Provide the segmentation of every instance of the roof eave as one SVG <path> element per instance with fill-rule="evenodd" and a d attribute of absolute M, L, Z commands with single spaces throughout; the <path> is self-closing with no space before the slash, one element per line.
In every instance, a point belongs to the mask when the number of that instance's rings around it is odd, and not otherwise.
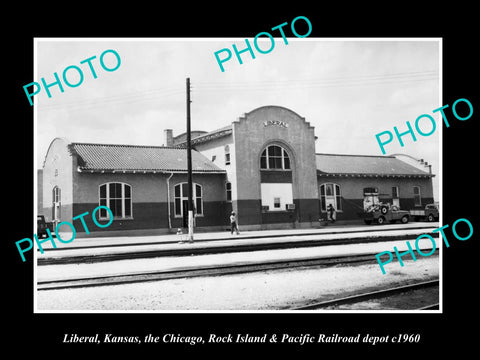
<path fill-rule="evenodd" d="M 145 173 L 160 174 L 180 173 L 185 174 L 189 172 L 187 170 L 171 169 L 93 169 L 79 166 L 77 169 L 78 172 L 93 173 L 140 173 L 147 174 Z M 222 174 L 227 172 L 224 170 L 192 170 L 192 173 L 197 174 Z"/>
<path fill-rule="evenodd" d="M 433 174 L 383 174 L 361 173 L 328 173 L 317 169 L 317 175 L 319 176 L 323 176 L 328 177 L 328 176 L 351 177 L 392 177 L 409 178 L 407 177 L 413 178 L 417 177 L 422 178 L 427 178 L 436 176 Z"/>

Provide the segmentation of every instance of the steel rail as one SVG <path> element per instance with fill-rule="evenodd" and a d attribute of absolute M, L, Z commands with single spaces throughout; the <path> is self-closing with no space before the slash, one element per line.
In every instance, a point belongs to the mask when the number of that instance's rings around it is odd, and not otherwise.
<path fill-rule="evenodd" d="M 438 310 L 439 308 L 439 303 L 434 303 L 436 304 L 433 304 L 421 307 L 422 308 L 418 308 L 415 310 Z"/>
<path fill-rule="evenodd" d="M 175 268 L 158 271 L 142 272 L 91 277 L 63 279 L 37 282 L 37 290 L 50 290 L 74 288 L 113 285 L 142 282 L 208 276 L 216 276 L 254 272 L 292 268 L 322 266 L 331 266 L 356 263 L 376 263 L 375 253 L 368 254 L 335 256 L 277 260 L 257 262 L 245 262 L 222 265 L 209 265 L 186 268 Z"/>
<path fill-rule="evenodd" d="M 411 284 L 385 289 L 364 293 L 349 296 L 335 299 L 318 302 L 302 306 L 292 308 L 289 310 L 313 310 L 333 306 L 345 304 L 352 304 L 362 302 L 368 300 L 381 298 L 407 291 L 419 289 L 439 285 L 439 279 Z M 427 310 L 439 305 L 435 304 L 417 309 L 420 310 Z"/>

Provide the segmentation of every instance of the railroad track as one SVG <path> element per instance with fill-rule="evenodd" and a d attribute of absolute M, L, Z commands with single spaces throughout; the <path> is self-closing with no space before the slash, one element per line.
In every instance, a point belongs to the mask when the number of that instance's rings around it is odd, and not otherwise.
<path fill-rule="evenodd" d="M 390 237 L 386 240 L 382 235 L 368 236 L 360 238 L 326 239 L 304 239 L 293 242 L 288 241 L 278 242 L 270 242 L 225 244 L 212 246 L 178 247 L 173 248 L 139 249 L 138 248 L 134 251 L 103 253 L 83 253 L 80 251 L 76 254 L 71 254 L 63 257 L 61 252 L 57 253 L 59 256 L 48 257 L 38 256 L 37 261 L 37 265 L 49 265 L 79 263 L 90 263 L 129 259 L 139 259 L 169 256 L 182 256 L 229 253 L 232 252 L 246 252 L 253 251 L 307 247 L 311 247 L 333 245 L 343 245 L 384 241 L 391 241 L 398 239 L 407 240 L 416 239 L 419 234 L 408 234 L 396 237 Z M 122 247 L 138 246 L 138 244 L 124 245 Z M 76 251 L 82 249 L 77 247 L 70 249 Z M 439 234 L 434 234 L 433 237 L 437 238 Z M 90 250 L 97 247 L 91 247 Z"/>
<path fill-rule="evenodd" d="M 411 284 L 391 288 L 374 291 L 365 293 L 357 294 L 351 296 L 313 303 L 297 307 L 292 308 L 289 310 L 317 310 L 346 304 L 350 305 L 359 303 L 370 300 L 374 300 L 384 298 L 406 292 L 421 289 L 425 289 L 430 287 L 439 286 L 439 279 Z M 428 305 L 411 310 L 430 310 L 439 309 L 439 304 L 437 303 Z"/>
<path fill-rule="evenodd" d="M 208 276 L 216 276 L 272 270 L 303 267 L 330 266 L 359 263 L 376 263 L 375 253 L 357 255 L 303 258 L 297 259 L 277 260 L 257 262 L 244 262 L 225 265 L 210 265 L 185 268 L 174 268 L 165 270 L 100 276 L 79 278 L 69 278 L 37 282 L 37 290 L 50 290 L 111 285 L 116 285 L 141 282 L 167 280 L 179 278 L 186 278 Z"/>

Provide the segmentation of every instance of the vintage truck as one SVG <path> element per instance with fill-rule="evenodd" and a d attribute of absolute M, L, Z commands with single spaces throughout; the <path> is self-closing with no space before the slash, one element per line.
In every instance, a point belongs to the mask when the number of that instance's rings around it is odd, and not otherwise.
<path fill-rule="evenodd" d="M 38 238 L 40 238 L 47 237 L 47 233 L 46 229 L 48 228 L 52 234 L 53 232 L 53 223 L 51 222 L 47 222 L 45 219 L 44 215 L 37 215 L 37 234 Z"/>
<path fill-rule="evenodd" d="M 429 222 L 438 221 L 439 217 L 439 209 L 437 205 L 435 204 L 426 204 L 425 209 L 411 210 L 410 211 L 410 215 L 413 219 L 414 221 L 425 220 Z"/>
<path fill-rule="evenodd" d="M 371 206 L 363 212 L 358 214 L 364 221 L 368 225 L 373 224 L 371 223 L 383 224 L 387 221 L 394 223 L 399 220 L 402 223 L 408 223 L 410 217 L 410 213 L 405 210 L 401 210 L 398 206 L 389 204 L 380 203 Z"/>

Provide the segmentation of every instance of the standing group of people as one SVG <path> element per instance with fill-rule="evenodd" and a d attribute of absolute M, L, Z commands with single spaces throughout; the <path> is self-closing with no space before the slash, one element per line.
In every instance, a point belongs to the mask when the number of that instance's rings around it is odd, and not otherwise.
<path fill-rule="evenodd" d="M 237 235 L 240 234 L 238 227 L 236 216 L 236 212 L 232 211 L 230 217 L 231 234 L 233 235 L 234 231 L 235 231 Z M 327 207 L 327 211 L 329 220 L 333 223 L 335 222 L 336 218 L 336 213 L 335 208 L 331 205 L 333 204 L 329 204 Z"/>

